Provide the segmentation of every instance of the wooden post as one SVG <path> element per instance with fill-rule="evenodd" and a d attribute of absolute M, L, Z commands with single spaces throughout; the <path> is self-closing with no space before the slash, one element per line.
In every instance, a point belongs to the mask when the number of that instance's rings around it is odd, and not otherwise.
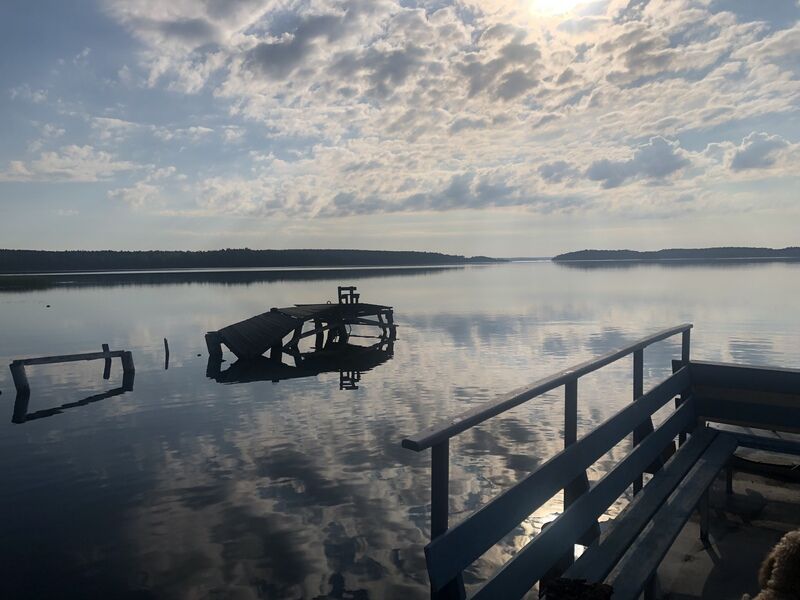
<path fill-rule="evenodd" d="M 135 371 L 132 370 L 127 372 L 123 371 L 122 386 L 123 391 L 132 391 L 134 385 Z"/>
<path fill-rule="evenodd" d="M 707 546 L 709 542 L 709 491 L 707 488 L 701 497 L 699 504 L 700 520 L 700 538 L 704 545 Z"/>
<path fill-rule="evenodd" d="M 565 384 L 565 411 L 564 434 L 564 449 L 573 444 L 577 441 L 577 415 L 578 393 L 578 378 L 573 378 Z M 563 507 L 565 511 L 583 494 L 589 490 L 588 478 L 585 471 L 563 489 Z M 581 544 L 589 546 L 599 535 L 599 526 L 596 522 L 579 540 Z M 570 565 L 575 559 L 571 551 L 569 555 L 563 559 L 563 564 Z"/>
<path fill-rule="evenodd" d="M 449 438 L 432 447 L 431 480 L 431 540 L 435 539 L 445 533 L 448 528 L 449 506 Z M 436 600 L 463 600 L 465 593 L 462 576 L 460 575 L 450 582 L 437 593 L 432 592 L 431 597 Z"/>
<path fill-rule="evenodd" d="M 168 370 L 169 366 L 169 360 L 170 354 L 168 341 L 166 337 L 164 338 L 165 356 L 165 370 Z"/>
<path fill-rule="evenodd" d="M 209 354 L 209 356 L 215 359 L 221 360 L 222 358 L 221 338 L 218 332 L 209 332 L 204 336 Z"/>
<path fill-rule="evenodd" d="M 633 352 L 633 402 L 643 395 L 643 371 L 644 367 L 643 354 L 643 348 Z M 636 447 L 642 441 L 643 433 L 641 425 L 637 425 L 634 429 L 633 434 L 633 446 Z M 633 483 L 633 489 L 634 495 L 639 493 L 643 487 L 643 476 L 639 474 Z"/>
<path fill-rule="evenodd" d="M 315 350 L 322 350 L 324 346 L 324 332 L 322 322 L 318 319 L 314 319 L 314 327 L 316 331 L 315 338 Z"/>
<path fill-rule="evenodd" d="M 690 348 L 691 330 L 687 330 L 682 333 L 681 356 L 681 361 L 683 366 L 688 366 L 690 361 Z M 681 432 L 678 437 L 678 442 L 679 446 L 683 445 L 686 441 L 686 433 Z M 686 400 L 686 394 L 682 393 L 676 403 L 676 409 Z"/>
<path fill-rule="evenodd" d="M 449 440 L 446 440 L 432 447 L 431 486 L 431 539 L 436 539 L 448 529 L 449 479 Z"/>
<path fill-rule="evenodd" d="M 124 373 L 135 373 L 135 369 L 131 351 L 125 351 L 122 355 L 121 360 Z"/>
<path fill-rule="evenodd" d="M 690 347 L 691 331 L 692 330 L 688 329 L 682 333 L 682 361 L 685 365 L 689 363 L 690 359 Z"/>
<path fill-rule="evenodd" d="M 103 379 L 106 380 L 110 379 L 110 375 L 111 365 L 112 361 L 109 355 L 104 361 Z M 102 346 L 102 351 L 105 353 L 109 353 L 110 349 L 109 345 L 104 343 Z"/>
<path fill-rule="evenodd" d="M 30 392 L 28 391 L 17 392 L 12 418 L 12 422 L 16 424 L 21 424 L 26 422 L 28 408 L 30 396 Z"/>
<path fill-rule="evenodd" d="M 17 361 L 11 362 L 10 368 L 17 393 L 29 393 L 30 391 L 29 383 L 26 375 L 24 363 Z"/>

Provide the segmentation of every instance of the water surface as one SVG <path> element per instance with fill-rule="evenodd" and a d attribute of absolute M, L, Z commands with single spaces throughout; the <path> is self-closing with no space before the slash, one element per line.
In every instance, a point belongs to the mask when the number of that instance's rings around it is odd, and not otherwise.
<path fill-rule="evenodd" d="M 134 352 L 136 371 L 133 391 L 87 403 L 83 400 L 120 387 L 122 374 L 117 362 L 108 381 L 102 380 L 102 361 L 27 368 L 32 390 L 26 423 L 13 423 L 15 393 L 8 368 L 0 368 L 0 598 L 425 598 L 428 594 L 422 548 L 428 539 L 429 456 L 401 449 L 400 439 L 500 394 L 665 327 L 691 321 L 693 358 L 800 367 L 800 264 L 645 265 L 581 268 L 538 262 L 444 269 L 212 274 L 137 274 L 58 278 L 43 285 L 0 292 L 0 360 L 100 350 L 101 343 Z M 208 377 L 204 333 L 277 306 L 333 299 L 342 284 L 357 285 L 364 301 L 393 305 L 399 329 L 392 359 L 363 374 L 356 390 L 341 390 L 338 371 L 307 378 L 222 385 Z M 563 426 L 562 395 L 554 392 L 457 437 L 451 448 L 451 512 L 456 522 L 560 449 Z M 629 358 L 581 380 L 579 388 L 579 435 L 631 400 Z M 559 508 L 558 497 L 535 514 L 464 575 L 474 585 Z M 645 352 L 646 387 L 665 376 L 679 351 L 677 339 L 658 344 Z M 589 472 L 595 480 L 625 448 L 619 447 Z M 169 369 L 164 370 L 164 336 L 171 346 Z"/>

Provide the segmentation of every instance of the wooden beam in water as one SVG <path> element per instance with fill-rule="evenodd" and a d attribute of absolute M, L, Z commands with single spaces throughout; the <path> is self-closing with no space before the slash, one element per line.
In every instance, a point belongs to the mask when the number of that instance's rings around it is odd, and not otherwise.
<path fill-rule="evenodd" d="M 106 374 L 110 369 L 109 363 L 112 358 L 117 357 L 121 358 L 124 375 L 136 373 L 131 352 L 122 350 L 116 351 L 110 351 L 107 344 L 103 344 L 103 351 L 99 352 L 31 358 L 15 360 L 9 365 L 15 385 L 17 393 L 30 393 L 30 387 L 25 370 L 25 366 L 96 360 L 107 360 L 104 376 L 107 380 Z"/>

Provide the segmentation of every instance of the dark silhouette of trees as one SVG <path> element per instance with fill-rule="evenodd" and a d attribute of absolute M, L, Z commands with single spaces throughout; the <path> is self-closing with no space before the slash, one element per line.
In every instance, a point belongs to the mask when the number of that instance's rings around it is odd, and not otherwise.
<path fill-rule="evenodd" d="M 0 249 L 0 272 L 9 273 L 75 271 L 248 268 L 289 267 L 398 266 L 451 265 L 481 262 L 495 262 L 496 259 L 484 257 L 468 257 L 428 252 L 400 251 L 330 250 L 307 249 L 293 250 L 253 250 L 245 248 L 202 251 L 49 251 Z"/>
<path fill-rule="evenodd" d="M 785 259 L 800 260 L 800 247 L 789 247 L 781 249 L 742 247 L 719 247 L 700 249 L 667 249 L 655 251 L 611 250 L 584 250 L 566 253 L 554 257 L 553 261 L 559 262 L 605 260 L 610 261 L 646 261 L 669 260 L 715 260 L 738 259 Z"/>

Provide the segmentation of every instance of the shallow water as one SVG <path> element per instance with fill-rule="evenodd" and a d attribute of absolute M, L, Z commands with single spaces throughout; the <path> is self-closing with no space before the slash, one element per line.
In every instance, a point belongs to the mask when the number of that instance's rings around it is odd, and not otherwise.
<path fill-rule="evenodd" d="M 492 397 L 660 329 L 693 321 L 692 357 L 700 359 L 800 367 L 800 264 L 648 265 L 583 269 L 540 262 L 442 269 L 263 274 L 97 277 L 48 288 L 0 292 L 0 360 L 99 350 L 102 343 L 133 351 L 136 369 L 133 391 L 84 404 L 79 401 L 121 386 L 121 368 L 115 360 L 109 382 L 102 379 L 102 361 L 28 367 L 32 393 L 26 423 L 12 423 L 15 393 L 8 368 L 0 369 L 0 598 L 424 598 L 428 596 L 422 548 L 428 538 L 429 454 L 402 450 L 400 439 Z M 399 328 L 393 359 L 362 375 L 357 390 L 340 390 L 338 371 L 307 378 L 224 385 L 206 377 L 207 354 L 202 334 L 276 306 L 333 299 L 338 284 L 357 284 L 363 301 L 393 305 Z M 563 395 L 553 392 L 458 437 L 451 447 L 451 512 L 456 522 L 560 449 L 563 430 Z M 630 358 L 581 380 L 579 388 L 579 435 L 631 400 Z M 543 519 L 560 508 L 556 497 L 464 574 L 472 584 L 527 541 Z M 645 351 L 646 387 L 665 376 L 680 351 L 678 337 Z M 624 447 L 603 459 L 589 475 L 595 480 Z M 170 368 L 165 371 L 163 337 L 170 339 Z"/>

